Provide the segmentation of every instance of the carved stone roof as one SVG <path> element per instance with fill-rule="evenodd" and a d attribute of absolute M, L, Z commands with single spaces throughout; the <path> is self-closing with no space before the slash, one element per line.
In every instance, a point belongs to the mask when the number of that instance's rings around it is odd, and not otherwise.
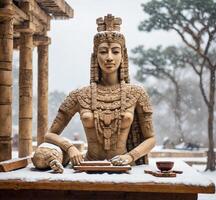
<path fill-rule="evenodd" d="M 10 1 L 3 1 L 6 3 L 0 3 L 0 21 L 8 18 L 9 17 L 13 17 L 13 23 L 14 27 L 13 31 L 14 41 L 14 49 L 18 48 L 20 43 L 19 39 L 22 32 L 30 32 L 34 33 L 34 41 L 36 42 L 40 41 L 50 43 L 50 39 L 46 36 L 48 31 L 50 30 L 50 21 L 53 19 L 66 19 L 73 18 L 73 10 L 68 3 L 64 0 L 14 0 Z M 45 36 L 43 37 L 41 41 L 41 36 Z"/>
<path fill-rule="evenodd" d="M 54 17 L 55 18 L 72 18 L 73 16 L 73 10 L 68 3 L 64 0 L 36 0 L 36 1 L 41 8 L 47 13 Z"/>

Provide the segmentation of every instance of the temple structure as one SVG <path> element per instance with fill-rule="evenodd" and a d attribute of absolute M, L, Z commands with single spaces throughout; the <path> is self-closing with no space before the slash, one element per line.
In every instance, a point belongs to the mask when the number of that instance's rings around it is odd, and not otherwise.
<path fill-rule="evenodd" d="M 44 139 L 44 134 L 46 133 L 48 124 L 48 47 L 51 41 L 47 34 L 50 29 L 50 21 L 53 19 L 68 19 L 73 17 L 73 9 L 69 6 L 65 0 L 1 0 L 0 3 L 0 161 L 11 159 L 12 155 L 12 84 L 13 80 L 12 75 L 12 69 L 13 49 L 19 49 L 19 97 L 14 97 L 19 99 L 19 157 L 29 156 L 32 152 L 32 78 L 33 74 L 32 69 L 32 52 L 34 47 L 37 47 L 38 53 L 38 133 L 37 138 L 38 144 L 42 143 Z"/>

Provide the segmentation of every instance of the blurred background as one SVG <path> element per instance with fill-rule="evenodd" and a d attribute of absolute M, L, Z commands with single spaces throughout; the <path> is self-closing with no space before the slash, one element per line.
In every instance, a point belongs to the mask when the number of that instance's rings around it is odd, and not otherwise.
<path fill-rule="evenodd" d="M 199 77 L 185 58 L 196 58 L 196 55 L 191 56 L 190 51 L 175 30 L 167 28 L 156 28 L 158 22 L 153 22 L 152 31 L 143 30 L 141 22 L 150 19 L 148 14 L 140 4 L 146 4 L 150 1 L 142 0 L 131 1 L 129 0 L 112 0 L 106 1 L 102 0 L 66 0 L 74 10 L 74 18 L 69 20 L 52 20 L 51 29 L 49 35 L 52 40 L 49 50 L 49 123 L 50 125 L 55 116 L 61 103 L 68 93 L 75 89 L 89 84 L 90 58 L 93 46 L 93 38 L 96 32 L 96 19 L 109 13 L 122 18 L 123 23 L 121 29 L 126 38 L 126 43 L 130 60 L 129 64 L 131 83 L 141 84 L 145 87 L 151 98 L 154 109 L 154 125 L 157 138 L 157 145 L 172 148 L 193 148 L 208 147 L 208 110 L 200 90 L 199 83 Z M 64 131 L 64 135 L 72 139 L 75 137 L 85 141 L 85 135 L 78 115 L 76 115 Z M 36 137 L 36 122 L 37 70 L 37 58 L 35 50 L 33 60 L 34 78 L 34 105 L 35 113 L 33 117 L 34 125 L 34 134 Z M 18 95 L 18 55 L 15 51 L 14 62 L 14 85 L 13 92 L 15 97 Z M 18 120 L 18 99 L 14 97 L 13 108 L 13 120 L 14 134 L 17 134 Z M 208 97 L 209 79 L 209 73 L 207 69 L 203 69 L 203 86 Z M 198 64 L 199 57 L 193 63 Z"/>

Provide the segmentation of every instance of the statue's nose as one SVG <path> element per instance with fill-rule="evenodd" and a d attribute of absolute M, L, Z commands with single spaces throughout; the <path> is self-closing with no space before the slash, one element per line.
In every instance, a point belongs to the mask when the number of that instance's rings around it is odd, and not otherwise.
<path fill-rule="evenodd" d="M 113 60 L 112 53 L 110 51 L 108 52 L 107 61 L 112 61 Z"/>

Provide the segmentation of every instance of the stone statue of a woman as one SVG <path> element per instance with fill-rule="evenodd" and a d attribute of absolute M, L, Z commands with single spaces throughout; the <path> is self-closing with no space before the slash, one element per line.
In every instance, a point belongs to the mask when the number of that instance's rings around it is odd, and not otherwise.
<path fill-rule="evenodd" d="M 145 90 L 141 87 L 129 83 L 128 68 L 128 61 L 127 50 L 125 44 L 125 39 L 120 30 L 121 19 L 108 14 L 106 17 L 97 19 L 98 31 L 94 38 L 94 46 L 91 58 L 91 71 L 90 86 L 84 87 L 71 92 L 60 106 L 58 113 L 51 127 L 45 137 L 45 141 L 53 146 L 45 145 L 39 146 L 34 155 L 33 160 L 34 165 L 38 168 L 50 167 L 57 172 L 62 172 L 62 164 L 66 163 L 69 158 L 73 165 L 79 165 L 83 159 L 89 161 L 106 159 L 111 161 L 113 165 L 117 165 L 140 164 L 147 163 L 147 154 L 155 146 L 155 138 L 152 123 L 152 109 L 149 98 Z M 84 159 L 82 155 L 70 141 L 60 135 L 76 112 L 79 112 L 87 139 L 88 149 Z M 58 148 L 54 148 L 57 144 Z"/>

